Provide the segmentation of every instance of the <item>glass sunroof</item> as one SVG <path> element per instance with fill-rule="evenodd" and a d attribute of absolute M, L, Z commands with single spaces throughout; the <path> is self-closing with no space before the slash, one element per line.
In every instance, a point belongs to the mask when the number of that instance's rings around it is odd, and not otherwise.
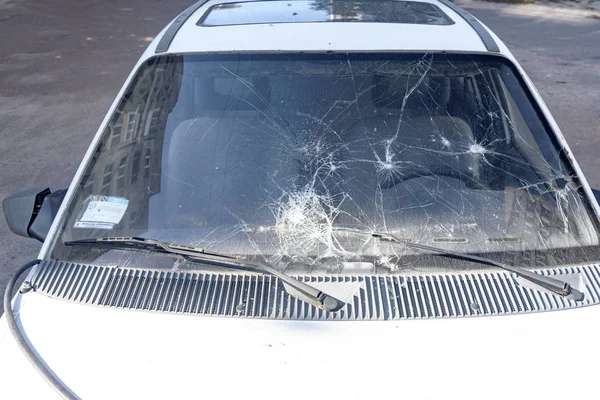
<path fill-rule="evenodd" d="M 203 26 L 216 26 L 260 24 L 316 22 L 362 22 L 439 25 L 450 25 L 454 22 L 439 8 L 435 4 L 411 1 L 391 1 L 371 0 L 365 1 L 343 0 L 310 0 L 284 1 L 277 0 L 273 1 L 240 2 L 219 4 L 211 7 L 197 24 Z"/>

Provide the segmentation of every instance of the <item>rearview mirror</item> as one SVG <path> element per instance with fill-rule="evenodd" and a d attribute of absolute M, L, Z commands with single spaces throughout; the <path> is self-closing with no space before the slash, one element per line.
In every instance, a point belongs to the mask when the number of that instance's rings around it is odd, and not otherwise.
<path fill-rule="evenodd" d="M 45 189 L 32 189 L 17 193 L 10 196 L 3 200 L 3 208 L 6 220 L 9 227 L 12 232 L 18 235 L 26 237 L 31 237 L 43 242 L 59 209 L 67 190 L 60 190 L 52 192 L 47 188 Z"/>

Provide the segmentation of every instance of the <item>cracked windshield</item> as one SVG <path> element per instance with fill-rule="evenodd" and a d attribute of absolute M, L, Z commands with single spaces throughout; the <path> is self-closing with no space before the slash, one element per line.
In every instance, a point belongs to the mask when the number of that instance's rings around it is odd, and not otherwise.
<path fill-rule="evenodd" d="M 272 264 L 281 271 L 317 274 L 397 273 L 422 268 L 450 269 L 457 261 L 370 237 L 372 232 L 390 232 L 406 240 L 464 253 L 481 254 L 524 266 L 542 266 L 581 260 L 598 242 L 597 223 L 568 159 L 560 152 L 538 110 L 533 107 L 526 88 L 502 57 L 430 53 L 424 54 L 318 54 L 187 55 L 155 57 L 144 64 L 134 78 L 104 132 L 91 163 L 86 167 L 75 197 L 61 223 L 61 234 L 52 251 L 55 258 L 84 262 L 154 265 L 173 264 L 172 258 L 128 250 L 113 250 L 63 246 L 63 241 L 110 236 L 137 236 L 195 246 Z M 191 269 L 214 268 L 195 263 Z"/>

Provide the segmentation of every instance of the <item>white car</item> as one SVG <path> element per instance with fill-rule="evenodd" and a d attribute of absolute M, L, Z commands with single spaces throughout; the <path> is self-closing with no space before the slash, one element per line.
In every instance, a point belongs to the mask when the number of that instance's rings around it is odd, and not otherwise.
<path fill-rule="evenodd" d="M 38 259 L 24 266 L 9 283 L 0 330 L 0 398 L 167 399 L 204 398 L 243 399 L 421 399 L 594 398 L 598 393 L 595 360 L 599 359 L 600 283 L 599 206 L 543 100 L 505 45 L 477 19 L 447 0 L 300 0 L 248 1 L 208 0 L 192 5 L 159 34 L 141 57 L 100 127 L 67 191 L 29 190 L 4 199 L 3 208 L 12 231 L 44 242 Z M 16 278 L 29 272 L 11 303 Z"/>

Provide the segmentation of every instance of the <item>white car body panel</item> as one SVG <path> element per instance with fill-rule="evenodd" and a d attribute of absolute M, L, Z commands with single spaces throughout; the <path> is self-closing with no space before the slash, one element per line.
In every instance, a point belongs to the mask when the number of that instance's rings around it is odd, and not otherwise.
<path fill-rule="evenodd" d="M 263 51 L 379 51 L 442 50 L 477 52 L 485 52 L 486 48 L 477 34 L 463 18 L 449 8 L 436 1 L 420 1 L 435 4 L 455 22 L 453 25 L 438 26 L 430 25 L 383 23 L 305 23 L 240 25 L 209 27 L 195 25 L 213 4 L 238 2 L 234 1 L 209 1 L 194 12 L 178 32 L 169 49 L 169 53 L 198 52 Z"/>
<path fill-rule="evenodd" d="M 595 345 L 600 319 L 600 307 L 595 306 L 573 310 L 497 317 L 377 322 L 308 322 L 206 317 L 127 311 L 81 305 L 31 294 L 24 297 L 19 317 L 30 341 L 56 374 L 80 397 L 86 399 L 182 399 L 209 398 L 240 399 L 248 398 L 273 399 L 372 399 L 395 398 L 426 399 L 458 398 L 463 399 L 492 399 L 593 398 L 597 390 L 595 361 L 600 355 L 600 346 Z M 2 321 L 0 349 L 0 398 L 45 399 L 56 395 L 22 355 Z"/>
<path fill-rule="evenodd" d="M 427 49 L 441 51 L 460 46 L 460 51 L 485 52 L 485 47 L 477 35 L 464 23 L 458 27 L 436 26 L 365 23 L 300 23 L 296 24 L 269 24 L 254 25 L 252 30 L 245 26 L 203 27 L 184 25 L 180 31 L 183 37 L 177 36 L 169 48 L 169 52 L 178 53 L 190 52 L 190 49 L 201 48 L 201 52 L 237 52 L 246 51 L 257 52 L 316 51 L 320 52 L 331 51 L 341 52 L 348 51 L 395 51 L 399 49 L 403 51 L 411 51 Z M 448 35 L 447 28 L 456 32 L 456 36 Z M 292 39 L 303 36 L 304 40 L 300 41 Z"/>
<path fill-rule="evenodd" d="M 86 399 L 181 398 L 215 397 L 219 398 L 304 399 L 311 397 L 338 399 L 370 399 L 396 397 L 481 399 L 591 397 L 597 392 L 595 367 L 586 361 L 600 357 L 600 346 L 595 345 L 600 318 L 600 307 L 595 306 L 564 311 L 507 316 L 383 322 L 315 322 L 220 318 L 139 312 L 88 306 L 49 298 L 35 293 L 17 296 L 15 307 L 27 338 L 53 371 L 79 396 Z M 197 27 L 196 23 L 209 6 L 217 3 L 211 1 L 199 8 L 181 28 L 166 53 L 289 51 L 449 51 L 485 53 L 486 49 L 479 37 L 460 16 L 442 4 L 431 0 L 457 23 L 449 27 L 358 23 L 313 23 L 215 27 Z M 59 398 L 20 352 L 2 317 L 0 321 L 0 398 L 48 399 Z M 77 171 L 57 217 L 39 254 L 39 259 L 47 258 L 61 219 L 119 101 L 141 64 L 153 55 L 166 27 L 147 48 L 111 105 Z M 537 90 L 504 44 L 490 31 L 500 50 L 498 54 L 512 61 L 516 65 L 560 143 L 569 157 L 599 216 L 600 209 L 562 134 Z"/>

